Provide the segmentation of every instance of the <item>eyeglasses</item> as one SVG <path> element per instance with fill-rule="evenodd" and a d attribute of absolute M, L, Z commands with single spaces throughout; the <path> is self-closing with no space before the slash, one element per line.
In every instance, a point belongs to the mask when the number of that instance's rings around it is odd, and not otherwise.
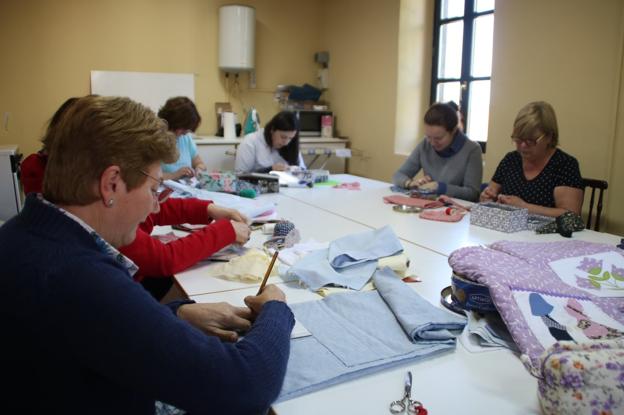
<path fill-rule="evenodd" d="M 165 185 L 163 180 L 155 177 L 142 170 L 140 172 L 147 177 L 152 179 L 159 183 L 159 187 L 158 190 L 152 190 L 152 193 L 155 199 L 159 203 L 163 203 L 173 192 L 175 190 Z"/>
<path fill-rule="evenodd" d="M 523 143 L 528 147 L 532 147 L 536 145 L 545 135 L 546 134 L 542 134 L 542 135 L 535 139 L 527 139 L 515 137 L 511 136 L 511 140 L 516 144 L 518 145 L 522 143 Z"/>

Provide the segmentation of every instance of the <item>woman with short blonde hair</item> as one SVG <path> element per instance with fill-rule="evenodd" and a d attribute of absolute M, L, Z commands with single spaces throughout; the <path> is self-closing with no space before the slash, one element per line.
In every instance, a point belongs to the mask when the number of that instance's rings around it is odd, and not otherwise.
<path fill-rule="evenodd" d="M 543 100 L 527 104 L 518 112 L 513 125 L 511 139 L 517 150 L 508 153 L 499 164 L 491 181 L 481 194 L 480 201 L 494 201 L 528 209 L 530 213 L 556 217 L 568 211 L 580 214 L 583 200 L 583 186 L 578 161 L 572 156 L 558 148 L 559 136 L 557 121 L 553 107 Z"/>

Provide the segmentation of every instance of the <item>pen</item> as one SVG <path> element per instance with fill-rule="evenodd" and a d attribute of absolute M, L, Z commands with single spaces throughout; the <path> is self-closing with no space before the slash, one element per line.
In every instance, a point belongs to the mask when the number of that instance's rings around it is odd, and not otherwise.
<path fill-rule="evenodd" d="M 271 261 L 267 270 L 264 276 L 258 291 L 256 295 L 260 295 L 266 285 L 269 276 L 271 272 L 275 262 L 278 256 L 279 252 L 280 251 L 276 250 L 272 257 Z"/>

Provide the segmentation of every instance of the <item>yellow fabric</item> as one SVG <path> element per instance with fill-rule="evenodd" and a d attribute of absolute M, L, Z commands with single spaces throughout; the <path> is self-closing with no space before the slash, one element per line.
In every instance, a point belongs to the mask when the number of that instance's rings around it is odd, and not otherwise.
<path fill-rule="evenodd" d="M 249 249 L 246 253 L 239 257 L 233 259 L 226 263 L 219 264 L 211 268 L 210 274 L 230 280 L 236 280 L 251 283 L 262 281 L 265 273 L 269 266 L 271 259 L 266 253 L 256 249 Z M 270 276 L 274 276 L 278 275 L 278 267 L 274 266 L 271 272 Z"/>

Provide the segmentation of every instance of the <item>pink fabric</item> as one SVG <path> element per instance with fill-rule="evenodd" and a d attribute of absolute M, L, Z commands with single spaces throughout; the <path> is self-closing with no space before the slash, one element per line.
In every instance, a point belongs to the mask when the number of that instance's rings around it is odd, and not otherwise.
<path fill-rule="evenodd" d="M 337 185 L 336 185 L 332 187 L 338 189 L 357 190 L 361 190 L 359 182 L 351 182 L 349 183 L 341 183 Z"/>
<path fill-rule="evenodd" d="M 386 196 L 383 198 L 384 202 L 392 204 L 397 204 L 401 205 L 414 206 L 426 209 L 436 208 L 444 206 L 444 204 L 437 200 L 431 200 L 419 198 L 415 198 L 401 195 L 392 195 L 390 196 Z"/>
<path fill-rule="evenodd" d="M 425 219 L 444 222 L 458 222 L 464 217 L 464 213 L 459 212 L 455 209 L 451 209 L 453 210 L 450 214 L 446 212 L 446 208 L 441 210 L 429 210 L 421 212 L 419 215 L 420 218 Z"/>

